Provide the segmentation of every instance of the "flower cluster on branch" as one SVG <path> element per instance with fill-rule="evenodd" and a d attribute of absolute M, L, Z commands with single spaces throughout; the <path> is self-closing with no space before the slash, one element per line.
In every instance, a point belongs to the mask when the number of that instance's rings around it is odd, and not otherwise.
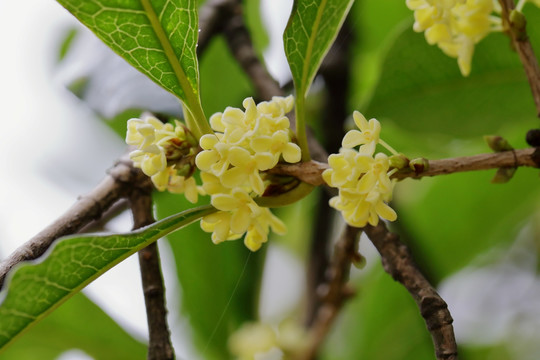
<path fill-rule="evenodd" d="M 211 204 L 220 211 L 202 218 L 201 227 L 208 232 L 212 232 L 212 239 L 214 243 L 237 239 L 245 234 L 244 243 L 250 250 L 255 251 L 267 240 L 269 229 L 281 235 L 286 231 L 284 224 L 267 208 L 261 207 L 255 202 L 254 197 L 263 195 L 268 182 L 264 171 L 273 168 L 281 159 L 291 164 L 301 160 L 301 150 L 292 140 L 289 120 L 286 115 L 293 108 L 293 97 L 275 97 L 270 101 L 256 104 L 252 98 L 245 99 L 243 103 L 245 110 L 229 107 L 222 113 L 214 114 L 210 119 L 210 124 L 215 133 L 204 135 L 200 140 L 202 151 L 196 156 L 196 165 L 200 169 L 203 182 L 202 190 L 211 196 Z"/>
<path fill-rule="evenodd" d="M 198 199 L 198 191 L 196 183 L 192 175 L 195 170 L 194 160 L 197 153 L 197 141 L 186 127 L 176 120 L 175 126 L 169 123 L 164 124 L 158 119 L 149 115 L 145 115 L 141 119 L 133 118 L 128 121 L 126 143 L 138 147 L 129 155 L 135 167 L 140 168 L 152 181 L 156 188 L 161 191 L 167 190 L 173 193 L 184 193 L 189 202 L 196 203 Z"/>
<path fill-rule="evenodd" d="M 502 22 L 500 17 L 493 14 L 500 14 L 500 6 L 496 0 L 406 0 L 408 8 L 414 11 L 415 21 L 413 29 L 418 32 L 424 32 L 426 40 L 429 44 L 436 45 L 447 55 L 457 59 L 460 70 L 464 76 L 469 76 L 471 69 L 471 63 L 475 45 L 493 31 L 502 31 Z"/>
<path fill-rule="evenodd" d="M 390 166 L 389 157 L 383 153 L 375 153 L 377 144 L 381 144 L 393 152 L 396 152 L 379 138 L 381 127 L 379 121 L 375 119 L 368 120 L 360 113 L 356 111 L 353 114 L 354 121 L 359 130 L 350 130 L 343 139 L 339 154 L 333 154 L 329 156 L 328 161 L 330 168 L 324 171 L 322 175 L 327 184 L 339 189 L 339 194 L 330 200 L 330 205 L 341 212 L 345 220 L 350 226 L 363 227 L 368 224 L 377 225 L 380 217 L 393 222 L 397 217 L 395 211 L 387 204 L 391 199 L 395 180 L 389 180 L 395 170 L 389 170 Z M 359 145 L 358 151 L 354 148 Z"/>

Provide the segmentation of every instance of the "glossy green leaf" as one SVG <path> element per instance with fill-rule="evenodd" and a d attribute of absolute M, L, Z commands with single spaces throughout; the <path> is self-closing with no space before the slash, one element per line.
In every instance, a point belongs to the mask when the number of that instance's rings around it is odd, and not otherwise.
<path fill-rule="evenodd" d="M 8 282 L 1 293 L 3 300 L 0 306 L 0 349 L 4 347 L 29 327 L 37 323 L 53 310 L 98 277 L 115 265 L 146 246 L 173 231 L 189 224 L 214 211 L 212 206 L 204 206 L 173 215 L 145 228 L 125 234 L 101 235 L 82 235 L 65 238 L 57 243 L 43 261 L 22 264 L 10 273 Z"/>
<path fill-rule="evenodd" d="M 354 0 L 295 0 L 290 18 L 283 36 L 285 51 L 291 69 L 297 97 L 305 97 L 323 59 L 336 37 Z"/>
<path fill-rule="evenodd" d="M 229 358 L 228 353 L 227 341 L 231 334 L 245 321 L 254 321 L 257 317 L 258 295 L 266 246 L 254 253 L 245 248 L 242 239 L 213 245 L 209 234 L 201 230 L 199 226 L 190 226 L 167 236 L 175 258 L 178 278 L 182 289 L 180 303 L 182 310 L 191 325 L 194 342 L 201 354 L 201 358 L 207 360 L 220 360 Z M 156 193 L 154 198 L 158 215 L 162 217 L 191 206 L 184 197 L 165 193 Z"/>
<path fill-rule="evenodd" d="M 96 359 L 105 360 L 132 359 L 144 359 L 147 352 L 147 345 L 131 336 L 102 310 L 82 293 L 78 293 L 63 304 L 49 316 L 28 331 L 2 352 L 0 359 L 5 360 L 13 359 L 22 360 L 55 360 L 63 352 L 73 349 L 78 349 L 82 351 Z"/>
<path fill-rule="evenodd" d="M 111 48 L 136 68 L 161 86 L 181 99 L 197 119 L 202 116 L 199 97 L 198 64 L 196 54 L 196 45 L 198 37 L 198 2 L 194 0 L 153 1 L 149 0 L 97 0 L 89 1 L 67 0 L 57 0 Z"/>

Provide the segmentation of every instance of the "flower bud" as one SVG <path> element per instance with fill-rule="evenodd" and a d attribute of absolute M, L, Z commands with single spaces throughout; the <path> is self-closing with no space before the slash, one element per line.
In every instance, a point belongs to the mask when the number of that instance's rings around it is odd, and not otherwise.
<path fill-rule="evenodd" d="M 400 153 L 401 154 L 395 155 L 393 155 L 389 157 L 389 162 L 390 168 L 395 168 L 399 170 L 403 169 L 409 166 L 409 159 L 404 155 Z"/>
<path fill-rule="evenodd" d="M 495 152 L 499 152 L 513 150 L 513 147 L 509 144 L 507 140 L 500 136 L 494 135 L 486 135 L 488 136 L 484 136 L 484 138 L 490 148 Z"/>
<path fill-rule="evenodd" d="M 428 170 L 429 168 L 429 162 L 427 159 L 423 158 L 418 158 L 411 160 L 409 163 L 409 167 L 417 174 L 419 174 Z"/>

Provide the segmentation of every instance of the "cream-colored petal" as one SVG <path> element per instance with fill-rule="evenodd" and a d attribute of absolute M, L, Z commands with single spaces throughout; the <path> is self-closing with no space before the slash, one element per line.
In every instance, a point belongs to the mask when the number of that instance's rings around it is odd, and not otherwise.
<path fill-rule="evenodd" d="M 231 231 L 237 234 L 242 234 L 246 232 L 251 222 L 251 213 L 247 207 L 241 207 L 232 214 L 231 218 L 230 227 Z"/>
<path fill-rule="evenodd" d="M 275 159 L 274 155 L 268 152 L 264 152 L 260 153 L 256 153 L 254 157 L 254 159 L 257 165 L 257 169 L 261 171 L 267 170 L 275 166 Z"/>
<path fill-rule="evenodd" d="M 385 203 L 381 201 L 380 201 L 375 204 L 375 210 L 379 216 L 389 221 L 394 221 L 397 219 L 397 215 L 395 211 L 389 206 Z"/>
<path fill-rule="evenodd" d="M 231 188 L 244 185 L 248 180 L 249 174 L 242 168 L 235 167 L 227 170 L 220 176 L 221 183 L 226 187 Z"/>
<path fill-rule="evenodd" d="M 219 141 L 215 134 L 205 134 L 200 138 L 199 143 L 201 147 L 205 150 L 209 150 L 213 148 Z"/>
<path fill-rule="evenodd" d="M 367 193 L 372 190 L 375 186 L 377 182 L 377 178 L 373 172 L 368 172 L 362 176 L 358 182 L 357 189 L 358 193 Z"/>
<path fill-rule="evenodd" d="M 249 182 L 254 192 L 258 194 L 258 195 L 262 195 L 264 192 L 265 188 L 264 183 L 260 176 L 258 172 L 254 172 L 249 175 Z"/>
<path fill-rule="evenodd" d="M 233 166 L 242 167 L 252 160 L 252 159 L 251 155 L 249 151 L 243 148 L 236 146 L 234 146 L 229 149 L 228 158 L 229 161 Z"/>
<path fill-rule="evenodd" d="M 234 197 L 230 195 L 220 194 L 216 194 L 212 196 L 211 200 L 211 204 L 216 208 L 219 210 L 226 211 L 232 211 L 238 209 L 239 205 L 240 205 L 238 201 Z"/>
<path fill-rule="evenodd" d="M 290 143 L 287 143 L 283 149 L 282 155 L 285 161 L 289 163 L 296 163 L 300 161 L 301 159 L 301 150 L 300 148 L 297 144 L 289 142 Z"/>
<path fill-rule="evenodd" d="M 342 146 L 346 148 L 352 148 L 358 145 L 365 143 L 365 140 L 363 135 L 360 131 L 356 130 L 349 130 L 345 135 L 342 141 Z"/>
<path fill-rule="evenodd" d="M 368 122 L 363 114 L 358 111 L 354 111 L 353 114 L 353 119 L 356 125 L 360 131 L 363 131 L 368 128 Z"/>
<path fill-rule="evenodd" d="M 212 165 L 216 164 L 221 158 L 221 157 L 217 151 L 211 150 L 204 150 L 206 151 L 202 151 L 196 156 L 195 161 L 196 166 L 201 170 L 205 171 L 209 171 L 211 169 Z"/>
<path fill-rule="evenodd" d="M 259 250 L 263 243 L 267 241 L 267 238 L 255 230 L 251 230 L 249 231 L 248 231 L 244 239 L 244 243 L 246 247 L 250 250 L 254 252 L 258 250 Z"/>
<path fill-rule="evenodd" d="M 266 152 L 270 151 L 271 148 L 273 143 L 273 139 L 269 136 L 264 135 L 266 136 L 259 136 L 255 137 L 250 140 L 250 145 L 252 149 L 256 152 Z"/>

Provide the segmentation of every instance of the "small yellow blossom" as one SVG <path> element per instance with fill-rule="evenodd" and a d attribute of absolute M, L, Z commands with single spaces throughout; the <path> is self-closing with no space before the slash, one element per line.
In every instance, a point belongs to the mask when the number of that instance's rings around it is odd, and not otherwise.
<path fill-rule="evenodd" d="M 339 194 L 330 200 L 330 206 L 340 211 L 348 224 L 357 227 L 363 227 L 368 224 L 377 225 L 380 217 L 393 222 L 397 217 L 396 212 L 386 203 L 391 200 L 393 188 L 395 181 L 390 180 L 389 159 L 387 155 L 383 153 L 374 154 L 376 144 L 379 143 L 386 147 L 386 143 L 379 139 L 380 123 L 375 119 L 371 119 L 369 123 L 360 113 L 355 112 L 355 122 L 360 130 L 351 130 L 345 135 L 343 143 L 344 147 L 340 149 L 339 154 L 330 155 L 328 161 L 330 168 L 324 171 L 322 175 L 326 183 L 331 186 L 339 188 Z M 358 151 L 350 147 L 361 145 Z"/>
<path fill-rule="evenodd" d="M 174 193 L 184 193 L 189 202 L 197 203 L 199 191 L 195 182 L 191 175 L 195 169 L 194 158 L 197 151 L 197 143 L 188 131 L 177 121 L 174 127 L 171 123 L 164 124 L 155 117 L 146 115 L 139 119 L 135 118 L 129 120 L 127 125 L 126 143 L 138 147 L 129 154 L 135 167 L 140 168 L 146 175 L 150 177 L 157 190 L 162 191 L 167 190 Z"/>
<path fill-rule="evenodd" d="M 252 322 L 243 324 L 239 329 L 232 334 L 228 341 L 228 347 L 237 360 L 277 360 L 293 358 L 306 348 L 309 344 L 309 336 L 305 329 L 295 322 L 286 320 L 277 327 L 273 327 L 264 323 L 258 323 Z"/>
<path fill-rule="evenodd" d="M 457 59 L 461 73 L 467 77 L 470 73 L 474 46 L 491 32 L 500 30 L 502 25 L 501 18 L 491 15 L 500 11 L 495 0 L 406 0 L 408 8 L 414 11 L 415 21 L 413 29 L 418 32 L 425 32 L 426 41 L 432 45 L 436 44 L 446 55 Z"/>
<path fill-rule="evenodd" d="M 278 346 L 276 333 L 274 331 L 269 325 L 260 323 L 247 323 L 230 336 L 228 343 L 229 348 L 232 354 L 235 355 L 237 360 L 255 360 L 256 356 L 260 356 L 271 351 L 274 348 Z M 281 355 L 278 359 L 282 359 Z"/>
<path fill-rule="evenodd" d="M 291 141 L 290 130 L 290 123 L 285 114 L 292 109 L 293 99 L 291 96 L 286 98 L 274 97 L 272 101 L 256 105 L 252 98 L 245 99 L 243 103 L 246 112 L 239 109 L 229 107 L 222 113 L 214 114 L 210 119 L 210 123 L 216 134 L 204 135 L 200 140 L 200 145 L 203 150 L 196 157 L 196 166 L 203 171 L 209 172 L 220 178 L 225 186 L 231 188 L 238 186 L 251 186 L 258 195 L 262 195 L 264 188 L 259 172 L 267 170 L 275 166 L 281 157 L 287 162 L 293 163 L 301 160 L 301 152 L 299 146 Z"/>
<path fill-rule="evenodd" d="M 219 211 L 202 219 L 201 226 L 204 231 L 212 232 L 212 241 L 216 243 L 239 238 L 245 234 L 244 243 L 250 250 L 257 251 L 267 239 L 270 229 L 279 234 L 283 234 L 286 230 L 284 224 L 266 208 L 259 207 L 253 197 L 263 195 L 268 183 L 264 171 L 271 169 L 281 160 L 291 163 L 301 161 L 300 147 L 291 140 L 290 121 L 285 115 L 292 110 L 294 99 L 290 96 L 285 98 L 275 96 L 272 101 L 256 104 L 252 98 L 245 99 L 243 105 L 245 110 L 229 107 L 222 113 L 214 114 L 210 119 L 210 124 L 215 133 L 202 136 L 199 142 L 202 151 L 196 156 L 195 163 L 200 170 L 203 183 L 200 191 L 210 195 L 212 204 Z"/>
<path fill-rule="evenodd" d="M 342 141 L 342 146 L 346 148 L 352 148 L 361 145 L 359 151 L 361 153 L 371 156 L 375 153 L 375 148 L 379 141 L 379 137 L 381 129 L 380 123 L 375 119 L 370 119 L 368 123 L 367 119 L 359 112 L 354 110 L 353 117 L 355 123 L 360 130 L 351 130 L 345 135 Z"/>

